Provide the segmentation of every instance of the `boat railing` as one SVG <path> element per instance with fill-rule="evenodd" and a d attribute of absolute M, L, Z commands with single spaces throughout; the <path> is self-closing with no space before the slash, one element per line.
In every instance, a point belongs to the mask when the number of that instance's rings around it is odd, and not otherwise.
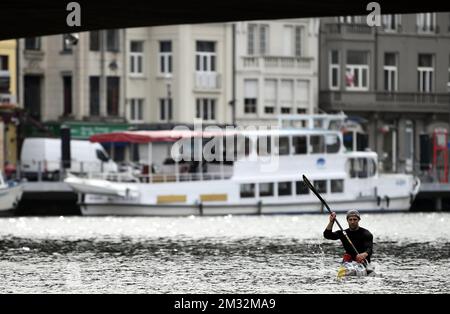
<path fill-rule="evenodd" d="M 195 181 L 202 181 L 223 180 L 228 179 L 233 175 L 230 173 L 221 172 L 209 173 L 211 172 L 203 173 L 173 173 L 145 174 L 141 174 L 137 175 L 128 173 L 118 173 L 90 172 L 85 177 L 92 179 L 99 179 L 111 181 L 116 182 L 129 182 L 152 183 L 186 182 Z"/>

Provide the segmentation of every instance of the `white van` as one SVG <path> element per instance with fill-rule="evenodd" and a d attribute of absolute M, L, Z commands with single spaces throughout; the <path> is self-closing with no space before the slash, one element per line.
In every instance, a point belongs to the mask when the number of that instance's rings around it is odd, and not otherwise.
<path fill-rule="evenodd" d="M 61 164 L 61 139 L 55 138 L 26 138 L 23 143 L 21 151 L 20 168 L 23 175 L 28 178 L 33 179 L 38 177 L 38 173 L 41 172 L 42 178 L 47 179 L 59 180 Z M 73 173 L 94 172 L 118 172 L 118 165 L 110 159 L 107 153 L 99 143 L 94 143 L 84 140 L 71 140 L 71 168 L 66 170 Z"/>

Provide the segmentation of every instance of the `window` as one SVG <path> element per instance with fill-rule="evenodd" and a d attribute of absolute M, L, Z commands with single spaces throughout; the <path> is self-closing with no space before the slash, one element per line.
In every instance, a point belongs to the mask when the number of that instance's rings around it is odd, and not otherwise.
<path fill-rule="evenodd" d="M 268 52 L 268 41 L 269 29 L 268 25 L 252 24 L 248 24 L 247 39 L 247 51 L 248 55 L 266 55 Z"/>
<path fill-rule="evenodd" d="M 433 76 L 434 72 L 433 59 L 433 55 L 429 54 L 419 54 L 418 59 L 418 92 L 432 92 L 433 88 Z"/>
<path fill-rule="evenodd" d="M 9 59 L 7 55 L 0 55 L 0 94 L 9 94 L 10 92 L 10 83 L 9 64 L 8 64 Z"/>
<path fill-rule="evenodd" d="M 294 39 L 295 45 L 295 56 L 299 57 L 303 55 L 303 50 L 302 52 L 303 46 L 302 41 L 304 30 L 304 28 L 300 26 L 296 26 L 295 29 L 295 41 Z"/>
<path fill-rule="evenodd" d="M 303 181 L 296 181 L 296 194 L 299 195 L 305 195 L 309 194 L 309 189 Z"/>
<path fill-rule="evenodd" d="M 106 30 L 106 40 L 107 46 L 106 44 L 107 50 L 107 51 L 114 52 L 118 52 L 120 44 L 119 43 L 119 30 Z"/>
<path fill-rule="evenodd" d="M 330 58 L 329 79 L 329 83 L 330 89 L 334 90 L 339 89 L 340 83 L 340 76 L 339 55 L 339 51 L 337 50 L 333 50 L 331 51 L 330 52 Z"/>
<path fill-rule="evenodd" d="M 337 135 L 331 134 L 325 136 L 326 146 L 326 152 L 329 153 L 335 153 L 339 152 L 340 146 L 340 139 Z"/>
<path fill-rule="evenodd" d="M 166 121 L 170 122 L 172 119 L 172 98 L 161 98 L 160 101 L 160 120 L 162 121 Z"/>
<path fill-rule="evenodd" d="M 334 179 L 333 181 L 332 179 L 330 183 L 331 187 L 331 193 L 343 193 L 344 187 L 344 180 L 340 179 Z"/>
<path fill-rule="evenodd" d="M 346 73 L 345 77 L 346 81 L 346 90 L 368 90 L 369 82 L 369 75 L 368 56 L 368 52 L 358 51 L 348 51 L 347 54 Z"/>
<path fill-rule="evenodd" d="M 281 155 L 289 155 L 290 153 L 289 148 L 290 146 L 289 141 L 289 137 L 287 136 L 281 136 L 277 138 L 274 138 L 277 140 L 274 142 L 278 142 L 278 154 Z"/>
<path fill-rule="evenodd" d="M 397 91 L 398 87 L 398 79 L 397 62 L 397 58 L 395 53 L 385 53 L 384 56 L 384 90 L 387 91 Z"/>
<path fill-rule="evenodd" d="M 260 183 L 259 186 L 259 195 L 260 197 L 264 197 L 273 196 L 274 194 L 274 184 L 272 183 Z"/>
<path fill-rule="evenodd" d="M 89 42 L 90 51 L 99 51 L 100 49 L 100 37 L 102 33 L 99 31 L 90 31 L 89 38 L 90 41 Z"/>
<path fill-rule="evenodd" d="M 130 44 L 130 74 L 135 75 L 143 75 L 143 59 L 144 55 L 143 46 L 145 44 L 141 41 L 131 41 Z"/>
<path fill-rule="evenodd" d="M 276 95 L 277 81 L 274 79 L 265 79 L 264 84 L 264 113 L 267 114 L 271 114 L 275 113 L 276 101 L 277 96 Z"/>
<path fill-rule="evenodd" d="M 132 98 L 131 100 L 130 98 L 129 115 L 129 120 L 132 122 L 142 122 L 143 120 L 143 109 L 144 99 L 138 98 Z"/>
<path fill-rule="evenodd" d="M 290 182 L 278 182 L 278 196 L 288 196 L 292 195 L 292 183 Z"/>
<path fill-rule="evenodd" d="M 196 101 L 196 118 L 197 118 L 205 120 L 215 120 L 216 101 L 215 99 L 203 98 L 198 98 Z"/>
<path fill-rule="evenodd" d="M 359 158 L 350 158 L 347 162 L 346 166 L 348 171 L 351 178 L 367 178 L 369 174 L 371 176 L 375 175 L 376 171 L 376 165 L 373 159 Z"/>
<path fill-rule="evenodd" d="M 305 110 L 309 107 L 310 101 L 310 81 L 308 80 L 297 80 L 296 83 L 296 89 L 295 91 L 296 95 L 295 99 L 297 110 Z"/>
<path fill-rule="evenodd" d="M 161 74 L 171 74 L 172 72 L 172 42 L 170 41 L 160 41 L 159 44 L 159 69 Z"/>
<path fill-rule="evenodd" d="M 196 71 L 203 72 L 216 72 L 216 61 L 215 42 L 211 41 L 196 41 Z"/>
<path fill-rule="evenodd" d="M 386 31 L 397 31 L 399 26 L 400 26 L 400 15 L 392 14 L 388 14 L 390 15 L 382 15 L 382 24 L 385 32 Z"/>
<path fill-rule="evenodd" d="M 65 53 L 71 53 L 72 51 L 72 45 L 68 39 L 67 40 L 66 35 L 62 35 L 62 52 Z"/>
<path fill-rule="evenodd" d="M 435 32 L 436 28 L 436 14 L 434 13 L 421 13 L 417 14 L 417 26 L 418 32 L 424 32 L 426 33 Z"/>
<path fill-rule="evenodd" d="M 72 76 L 63 76 L 63 116 L 67 116 L 71 114 L 72 114 Z"/>
<path fill-rule="evenodd" d="M 272 140 L 270 136 L 259 136 L 257 140 L 257 151 L 258 155 L 262 156 L 269 155 L 271 154 Z"/>
<path fill-rule="evenodd" d="M 255 79 L 245 79 L 244 82 L 244 113 L 247 114 L 256 113 L 257 111 L 257 97 L 258 81 Z"/>
<path fill-rule="evenodd" d="M 9 57 L 6 55 L 0 55 L 0 71 L 8 71 L 9 69 L 8 65 Z"/>
<path fill-rule="evenodd" d="M 99 116 L 100 112 L 100 91 L 99 93 L 100 87 L 100 77 L 96 76 L 90 76 L 89 78 L 89 82 L 90 104 L 89 102 L 90 110 L 90 115 L 93 116 Z"/>
<path fill-rule="evenodd" d="M 316 153 L 324 153 L 325 151 L 325 145 L 324 136 L 320 135 L 311 135 L 310 138 L 311 153 L 313 154 Z"/>
<path fill-rule="evenodd" d="M 240 189 L 240 197 L 243 198 L 251 198 L 255 197 L 255 184 L 241 184 Z"/>
<path fill-rule="evenodd" d="M 293 139 L 294 154 L 306 154 L 307 152 L 307 137 L 305 136 L 293 136 L 292 141 Z"/>
<path fill-rule="evenodd" d="M 313 183 L 313 184 L 315 188 L 319 193 L 323 193 L 326 194 L 327 192 L 327 181 L 325 180 L 315 180 Z"/>
<path fill-rule="evenodd" d="M 281 80 L 280 97 L 281 114 L 290 114 L 293 107 L 294 101 L 294 81 L 292 80 Z"/>
<path fill-rule="evenodd" d="M 119 112 L 119 98 L 120 82 L 120 78 L 118 77 L 107 77 L 107 114 L 110 116 L 118 116 Z"/>
<path fill-rule="evenodd" d="M 283 56 L 292 56 L 294 55 L 293 44 L 294 37 L 293 32 L 293 27 L 290 25 L 285 25 L 283 28 Z"/>
<path fill-rule="evenodd" d="M 25 49 L 28 50 L 41 50 L 41 38 L 39 37 L 33 37 L 31 38 L 25 38 Z"/>

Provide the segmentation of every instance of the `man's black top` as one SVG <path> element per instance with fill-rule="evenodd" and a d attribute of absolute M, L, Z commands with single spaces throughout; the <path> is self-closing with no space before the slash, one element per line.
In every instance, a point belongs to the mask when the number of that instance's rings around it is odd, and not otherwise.
<path fill-rule="evenodd" d="M 373 249 L 373 235 L 366 229 L 359 227 L 357 230 L 353 231 L 349 229 L 349 228 L 345 230 L 348 236 L 359 253 L 368 253 L 367 259 L 369 263 L 372 255 Z M 332 240 L 336 240 L 340 239 L 345 249 L 346 253 L 351 255 L 354 260 L 357 254 L 350 244 L 341 230 L 334 232 L 330 230 L 325 229 L 324 234 L 324 238 Z"/>

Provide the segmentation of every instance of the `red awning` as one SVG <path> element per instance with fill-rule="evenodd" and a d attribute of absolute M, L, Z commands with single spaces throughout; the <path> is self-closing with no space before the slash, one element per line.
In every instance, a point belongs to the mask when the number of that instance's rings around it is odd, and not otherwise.
<path fill-rule="evenodd" d="M 127 131 L 97 134 L 91 136 L 90 139 L 91 142 L 119 142 L 138 143 L 161 142 L 174 142 L 179 140 L 183 138 L 198 137 L 209 137 L 218 136 L 231 135 L 236 132 L 225 131 L 227 132 L 206 132 L 186 130 L 159 130 L 157 131 Z"/>

